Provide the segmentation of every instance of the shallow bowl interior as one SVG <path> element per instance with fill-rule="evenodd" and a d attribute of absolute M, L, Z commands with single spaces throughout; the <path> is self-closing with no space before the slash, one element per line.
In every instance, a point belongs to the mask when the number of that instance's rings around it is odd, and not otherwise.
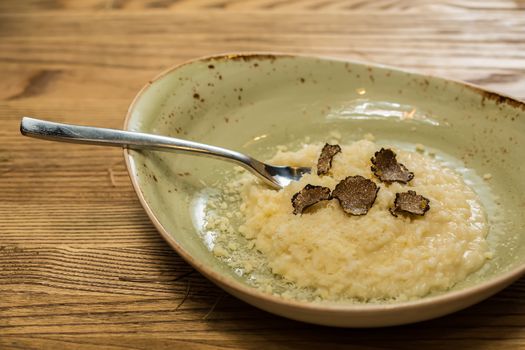
<path fill-rule="evenodd" d="M 284 301 L 255 290 L 210 252 L 214 239 L 204 228 L 204 208 L 208 194 L 233 165 L 215 160 L 171 153 L 126 151 L 127 162 L 134 185 L 148 213 L 163 235 L 183 257 L 213 281 L 245 300 L 273 312 L 306 321 L 344 326 L 373 326 L 409 322 L 436 316 L 468 305 L 498 290 L 521 275 L 525 259 L 525 218 L 523 214 L 525 185 L 521 161 L 525 156 L 524 105 L 520 102 L 461 83 L 377 66 L 326 59 L 296 56 L 251 54 L 247 55 L 230 55 L 200 59 L 175 67 L 148 84 L 139 94 L 130 108 L 126 124 L 126 129 L 177 137 L 234 149 L 264 160 L 271 155 L 273 146 L 281 144 L 297 145 L 307 137 L 313 142 L 326 142 L 334 130 L 343 135 L 343 143 L 359 139 L 366 133 L 373 133 L 379 142 L 409 148 L 418 143 L 436 151 L 439 157 L 464 170 L 474 187 L 479 183 L 480 195 L 486 203 L 489 215 L 503 215 L 502 224 L 493 227 L 489 235 L 495 258 L 480 271 L 456 287 L 463 301 L 451 308 L 418 313 L 418 305 L 432 305 L 431 298 L 442 302 L 447 295 L 428 298 L 429 302 L 414 302 L 401 305 L 305 305 L 301 303 Z M 397 307 L 411 310 L 413 316 L 384 318 L 384 314 Z M 368 312 L 368 321 L 359 322 L 350 317 L 357 312 Z M 478 180 L 486 173 L 493 177 L 482 184 Z M 493 195 L 498 205 L 493 208 L 487 198 Z M 484 290 L 483 284 L 490 280 L 497 281 Z M 470 288 L 477 298 L 468 298 Z"/>

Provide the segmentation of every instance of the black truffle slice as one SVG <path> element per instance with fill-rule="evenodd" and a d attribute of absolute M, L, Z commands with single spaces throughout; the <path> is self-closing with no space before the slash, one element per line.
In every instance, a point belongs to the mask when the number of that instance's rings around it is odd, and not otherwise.
<path fill-rule="evenodd" d="M 361 176 L 357 175 L 358 176 L 350 176 L 341 181 L 332 192 L 332 197 L 337 198 L 339 201 L 341 206 L 346 213 L 353 215 L 366 215 L 368 211 L 372 206 L 376 199 L 379 188 L 374 182 Z"/>
<path fill-rule="evenodd" d="M 293 214 L 302 214 L 305 209 L 323 200 L 327 200 L 331 199 L 330 189 L 326 187 L 307 184 L 302 190 L 295 194 L 293 196 L 291 200 L 294 209 Z"/>
<path fill-rule="evenodd" d="M 406 184 L 414 178 L 414 174 L 407 169 L 403 164 L 397 162 L 396 158 L 396 154 L 390 149 L 386 149 L 382 148 L 381 150 L 375 153 L 373 158 L 371 158 L 372 165 L 371 169 L 378 178 L 382 181 L 386 183 L 398 182 Z"/>
<path fill-rule="evenodd" d="M 341 152 L 341 147 L 338 145 L 333 145 L 325 144 L 322 150 L 318 161 L 317 168 L 317 175 L 326 175 L 329 171 L 331 167 L 333 158 L 337 153 Z"/>
<path fill-rule="evenodd" d="M 396 217 L 398 213 L 411 214 L 423 216 L 430 208 L 429 203 L 430 203 L 429 199 L 417 194 L 415 191 L 409 190 L 408 192 L 396 193 L 396 197 L 394 203 L 394 207 L 390 208 L 391 214 Z"/>

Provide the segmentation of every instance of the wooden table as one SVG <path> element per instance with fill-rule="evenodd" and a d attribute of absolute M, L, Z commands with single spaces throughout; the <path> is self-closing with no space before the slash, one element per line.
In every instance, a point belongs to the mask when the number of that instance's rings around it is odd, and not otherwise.
<path fill-rule="evenodd" d="M 22 115 L 32 115 L 52 120 L 120 128 L 129 103 L 144 83 L 168 66 L 199 56 L 228 51 L 270 50 L 328 55 L 395 65 L 419 71 L 466 80 L 523 99 L 525 95 L 525 1 L 417 0 L 308 0 L 304 1 L 264 0 L 106 0 L 61 1 L 57 0 L 5 1 L 0 1 L 0 226 L 0 349 L 96 349 L 101 348 L 117 349 L 314 348 L 334 347 L 368 349 L 381 349 L 414 346 L 419 349 L 525 349 L 525 278 L 486 302 L 444 318 L 408 326 L 374 330 L 335 329 L 299 323 L 265 313 L 222 292 L 181 260 L 157 233 L 140 206 L 131 187 L 120 150 L 45 142 L 19 136 L 18 123 Z"/>

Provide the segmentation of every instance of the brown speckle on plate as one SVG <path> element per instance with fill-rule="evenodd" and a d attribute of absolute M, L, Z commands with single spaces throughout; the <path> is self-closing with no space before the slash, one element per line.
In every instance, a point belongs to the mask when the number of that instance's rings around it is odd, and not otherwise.
<path fill-rule="evenodd" d="M 497 104 L 507 104 L 513 107 L 519 108 L 525 111 L 525 103 L 509 97 L 501 95 L 497 93 L 481 89 L 475 86 L 465 85 L 465 87 L 481 95 L 482 97 L 481 104 L 484 105 L 486 99 L 493 100 Z"/>
<path fill-rule="evenodd" d="M 222 56 L 224 57 L 219 57 L 219 59 L 224 59 L 233 61 L 237 61 L 241 60 L 247 62 L 251 61 L 252 60 L 268 60 L 271 62 L 275 61 L 277 57 L 275 55 L 269 54 L 231 54 L 233 55 Z M 291 57 L 288 55 L 278 55 L 281 57 Z"/>

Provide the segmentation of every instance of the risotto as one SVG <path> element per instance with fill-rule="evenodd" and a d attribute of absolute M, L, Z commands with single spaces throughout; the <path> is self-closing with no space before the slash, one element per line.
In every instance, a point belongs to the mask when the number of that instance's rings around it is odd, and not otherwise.
<path fill-rule="evenodd" d="M 415 174 L 409 183 L 383 183 L 371 172 L 371 158 L 381 147 L 367 139 L 341 146 L 341 152 L 334 157 L 329 175 L 318 176 L 315 171 L 281 190 L 277 191 L 262 185 L 251 176 L 245 175 L 232 187 L 240 200 L 240 224 L 237 229 L 224 226 L 222 231 L 240 232 L 246 240 L 246 251 L 253 250 L 261 254 L 271 273 L 297 288 L 306 288 L 321 300 L 386 300 L 390 299 L 403 300 L 422 297 L 434 291 L 446 290 L 480 268 L 491 255 L 486 239 L 488 228 L 484 211 L 475 193 L 464 182 L 460 176 L 431 157 L 420 152 L 411 152 L 393 148 L 399 161 Z M 308 184 L 333 188 L 343 179 L 351 175 L 360 175 L 375 182 L 379 188 L 375 202 L 366 215 L 354 216 L 345 213 L 337 200 L 322 201 L 299 215 L 294 215 L 290 198 Z M 429 199 L 431 209 L 422 216 L 392 215 L 390 211 L 397 193 L 413 190 Z M 315 169 L 323 144 L 310 144 L 297 151 L 280 151 L 268 162 L 275 165 L 310 166 Z M 242 249 L 236 246 L 225 249 L 220 243 L 215 250 L 216 255 L 228 258 L 229 263 L 244 266 L 238 260 L 247 255 L 235 254 L 231 251 Z M 211 219 L 210 227 L 216 226 Z"/>

